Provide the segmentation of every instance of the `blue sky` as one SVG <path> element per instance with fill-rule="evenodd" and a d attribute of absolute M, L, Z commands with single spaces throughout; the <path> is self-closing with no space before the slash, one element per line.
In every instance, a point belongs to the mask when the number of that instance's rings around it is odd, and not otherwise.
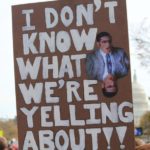
<path fill-rule="evenodd" d="M 6 0 L 1 3 L 0 8 L 0 23 L 1 21 L 0 30 L 0 34 L 1 32 L 0 39 L 1 46 L 0 65 L 1 70 L 0 77 L 0 118 L 13 118 L 16 114 L 15 89 L 14 76 L 13 55 L 12 37 L 11 16 L 11 5 L 18 4 L 34 2 L 38 2 L 38 0 Z M 150 15 L 149 11 L 150 1 L 148 0 L 127 0 L 127 4 L 128 16 L 129 27 L 133 27 L 139 25 L 137 24 L 141 24 L 144 18 L 148 18 L 148 22 L 150 22 Z M 145 81 L 143 80 L 142 82 L 146 90 L 148 88 L 146 80 Z M 133 62 L 133 67 L 137 67 L 137 66 L 136 62 Z M 131 47 L 134 48 L 134 46 L 132 46 L 132 41 L 131 43 Z M 42 0 L 45 1 L 47 0 Z"/>

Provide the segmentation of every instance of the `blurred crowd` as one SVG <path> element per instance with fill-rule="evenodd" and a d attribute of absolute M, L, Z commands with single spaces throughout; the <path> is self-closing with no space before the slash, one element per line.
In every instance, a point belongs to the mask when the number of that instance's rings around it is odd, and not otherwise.
<path fill-rule="evenodd" d="M 12 140 L 8 142 L 6 139 L 7 138 L 1 137 L 0 138 L 0 150 L 19 150 L 18 147 L 18 145 L 15 140 Z M 135 141 L 135 150 L 150 150 L 150 144 L 146 144 L 143 140 L 136 138 Z"/>
<path fill-rule="evenodd" d="M 15 140 L 12 140 L 8 142 L 6 139 L 7 138 L 1 137 L 0 138 L 0 150 L 19 150 L 18 147 L 18 145 Z"/>

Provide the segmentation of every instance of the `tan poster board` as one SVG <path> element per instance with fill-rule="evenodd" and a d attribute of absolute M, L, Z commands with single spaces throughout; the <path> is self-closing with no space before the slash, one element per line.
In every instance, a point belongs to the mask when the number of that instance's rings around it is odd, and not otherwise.
<path fill-rule="evenodd" d="M 13 32 L 16 90 L 17 112 L 18 117 L 19 143 L 19 150 L 51 150 L 55 149 L 62 150 L 104 150 L 108 149 L 117 150 L 123 149 L 128 150 L 134 150 L 134 144 L 133 106 L 132 100 L 129 51 L 126 5 L 126 0 L 70 0 L 60 0 L 31 4 L 12 6 Z"/>

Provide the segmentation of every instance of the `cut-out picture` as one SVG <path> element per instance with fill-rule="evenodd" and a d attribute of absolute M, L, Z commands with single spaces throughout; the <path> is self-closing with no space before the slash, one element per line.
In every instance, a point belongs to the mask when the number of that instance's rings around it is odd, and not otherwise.
<path fill-rule="evenodd" d="M 123 48 L 119 48 L 112 46 L 112 36 L 107 32 L 102 32 L 98 34 L 97 33 L 96 41 L 98 49 L 95 50 L 88 54 L 86 60 L 86 72 L 89 79 L 92 79 L 102 81 L 102 84 L 101 84 L 103 95 L 110 98 L 116 95 L 118 91 L 117 80 L 120 78 L 124 77 L 128 74 L 129 68 L 129 60 L 127 55 L 124 49 Z"/>

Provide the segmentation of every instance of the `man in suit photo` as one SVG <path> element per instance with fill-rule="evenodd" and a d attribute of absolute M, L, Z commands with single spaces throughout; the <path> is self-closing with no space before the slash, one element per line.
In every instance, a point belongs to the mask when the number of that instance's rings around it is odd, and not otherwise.
<path fill-rule="evenodd" d="M 126 54 L 124 49 L 120 48 L 113 47 L 112 44 L 112 36 L 107 32 L 102 32 L 98 34 L 97 35 L 96 40 L 98 49 L 93 51 L 92 53 L 87 54 L 86 63 L 86 72 L 89 79 L 93 79 L 102 81 L 102 89 L 104 96 L 108 97 L 112 97 L 116 95 L 118 91 L 117 82 L 118 79 L 123 77 L 127 75 L 129 70 L 129 60 L 127 54 Z"/>

